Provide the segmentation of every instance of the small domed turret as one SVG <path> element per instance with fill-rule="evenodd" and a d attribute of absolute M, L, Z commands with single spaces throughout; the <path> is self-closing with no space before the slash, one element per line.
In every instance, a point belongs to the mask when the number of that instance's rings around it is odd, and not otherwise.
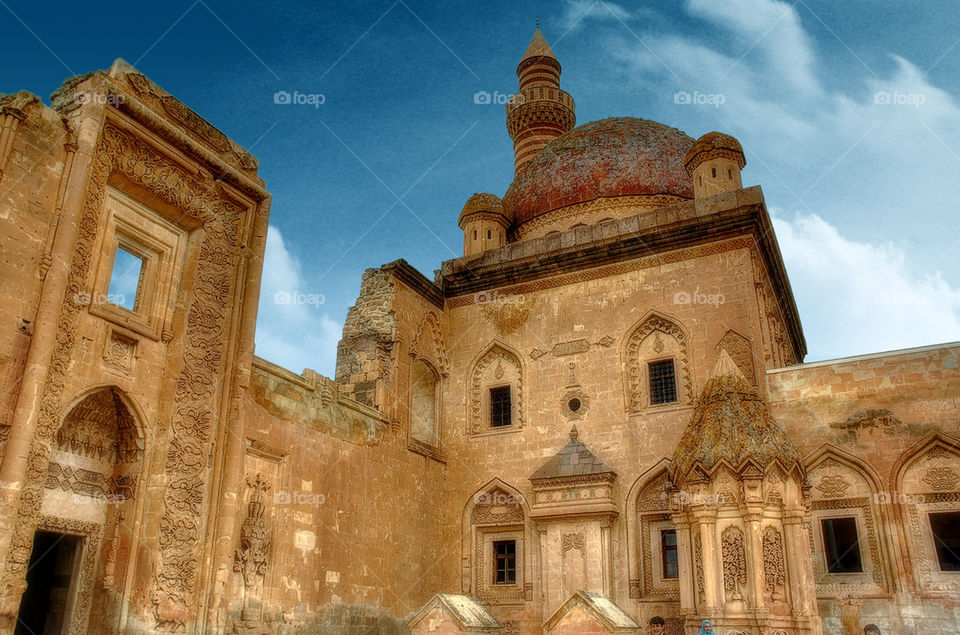
<path fill-rule="evenodd" d="M 460 214 L 458 225 L 464 232 L 464 256 L 474 255 L 489 249 L 504 246 L 506 242 L 506 236 L 510 221 L 505 213 L 501 199 L 496 195 L 488 193 L 476 193 L 469 198 Z"/>
<path fill-rule="evenodd" d="M 742 188 L 740 172 L 745 165 L 745 158 L 740 143 L 732 136 L 714 131 L 701 136 L 690 149 L 684 160 L 684 166 L 693 179 L 695 198 L 709 197 L 724 192 L 734 191 Z"/>

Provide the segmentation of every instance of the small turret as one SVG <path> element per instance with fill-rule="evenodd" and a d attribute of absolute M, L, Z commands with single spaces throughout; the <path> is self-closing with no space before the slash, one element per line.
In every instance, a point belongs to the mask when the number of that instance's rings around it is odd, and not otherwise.
<path fill-rule="evenodd" d="M 724 192 L 734 191 L 742 188 L 740 172 L 745 165 L 745 158 L 740 143 L 732 136 L 717 132 L 710 132 L 700 137 L 691 148 L 683 161 L 686 169 L 693 179 L 695 198 L 709 197 Z"/>
<path fill-rule="evenodd" d="M 486 193 L 475 193 L 465 204 L 459 218 L 458 225 L 464 232 L 464 256 L 474 255 L 489 249 L 500 247 L 505 245 L 507 241 L 507 232 L 510 222 L 504 211 L 501 199 L 494 194 Z"/>
<path fill-rule="evenodd" d="M 576 122 L 574 98 L 559 88 L 561 66 L 538 27 L 517 69 L 519 81 L 519 91 L 507 104 L 507 129 L 514 144 L 515 160 L 515 175 L 520 173 L 537 152 L 553 139 L 574 128 Z"/>

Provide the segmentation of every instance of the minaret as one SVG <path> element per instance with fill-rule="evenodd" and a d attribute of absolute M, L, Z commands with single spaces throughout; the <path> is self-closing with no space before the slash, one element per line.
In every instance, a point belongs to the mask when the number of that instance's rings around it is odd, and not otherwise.
<path fill-rule="evenodd" d="M 572 129 L 575 125 L 575 104 L 571 96 L 559 88 L 561 66 L 538 27 L 517 69 L 519 81 L 519 91 L 507 104 L 507 129 L 514 144 L 515 158 L 515 175 L 519 174 L 538 151 L 553 139 Z"/>

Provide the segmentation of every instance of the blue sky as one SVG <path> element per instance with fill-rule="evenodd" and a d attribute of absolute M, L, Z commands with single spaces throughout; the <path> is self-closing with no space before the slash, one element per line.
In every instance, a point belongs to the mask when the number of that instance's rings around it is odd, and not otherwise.
<path fill-rule="evenodd" d="M 576 98 L 579 124 L 610 116 L 641 116 L 679 128 L 694 137 L 714 129 L 732 133 L 745 145 L 744 185 L 761 184 L 773 216 L 808 340 L 808 361 L 960 339 L 960 178 L 960 15 L 953 0 L 796 0 L 684 0 L 673 3 L 605 1 L 444 3 L 403 0 L 343 2 L 226 2 L 203 0 L 163 3 L 41 3 L 0 0 L 0 46 L 6 62 L 0 74 L 0 91 L 30 90 L 45 99 L 69 75 L 105 68 L 121 56 L 260 158 L 260 172 L 273 196 L 256 353 L 296 371 L 308 366 L 331 376 L 337 339 L 365 269 L 403 257 L 430 277 L 441 261 L 458 255 L 461 237 L 455 221 L 464 201 L 477 190 L 503 194 L 512 179 L 512 151 L 501 105 L 474 104 L 475 92 L 510 94 L 516 90 L 515 67 L 533 32 L 535 15 L 563 66 L 562 86 Z M 275 104 L 278 91 L 304 95 L 302 104 Z M 704 104 L 677 103 L 676 94 L 686 91 Z M 284 303 L 285 293 L 297 293 L 302 303 Z"/>

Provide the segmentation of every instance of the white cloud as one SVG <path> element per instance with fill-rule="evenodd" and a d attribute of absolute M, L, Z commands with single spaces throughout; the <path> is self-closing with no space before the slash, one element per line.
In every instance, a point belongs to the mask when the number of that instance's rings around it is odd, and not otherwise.
<path fill-rule="evenodd" d="M 841 235 L 835 227 L 816 215 L 805 215 L 789 221 L 774 214 L 773 223 L 808 336 L 809 353 L 808 361 L 960 340 L 960 290 L 952 288 L 938 272 L 931 274 L 914 271 L 905 253 L 892 244 L 878 246 L 851 240 Z M 816 332 L 817 338 L 810 340 L 810 332 Z"/>
<path fill-rule="evenodd" d="M 336 349 L 343 327 L 324 312 L 326 298 L 318 290 L 309 288 L 305 282 L 300 264 L 287 248 L 280 230 L 270 225 L 267 236 L 256 335 L 256 352 L 258 356 L 297 372 L 305 368 L 312 368 L 332 378 L 335 369 Z"/>
<path fill-rule="evenodd" d="M 588 20 L 625 22 L 633 18 L 631 13 L 616 3 L 599 0 L 565 0 L 564 12 L 559 19 L 560 25 L 565 32 L 571 31 L 581 26 Z"/>

